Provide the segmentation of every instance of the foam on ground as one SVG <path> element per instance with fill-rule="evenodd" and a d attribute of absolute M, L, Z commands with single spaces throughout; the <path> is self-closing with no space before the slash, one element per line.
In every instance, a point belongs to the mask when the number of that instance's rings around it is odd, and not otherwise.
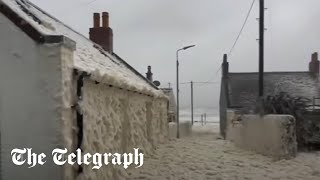
<path fill-rule="evenodd" d="M 161 145 L 154 154 L 150 156 L 146 156 L 146 161 L 144 166 L 140 169 L 131 169 L 129 172 L 129 180 L 138 180 L 142 179 L 163 180 L 167 179 L 178 180 L 229 180 L 233 179 L 244 180 L 269 180 L 273 179 L 282 180 L 298 180 L 302 179 L 309 180 L 316 180 L 320 179 L 320 152 L 308 153 L 300 153 L 295 159 L 287 160 L 275 161 L 271 158 L 248 151 L 237 148 L 233 143 L 222 140 L 218 133 L 212 131 L 212 133 L 190 136 L 192 137 L 172 140 L 167 144 Z M 211 129 L 211 127 L 203 127 L 195 126 L 194 130 L 198 132 L 209 132 L 203 129 Z M 218 126 L 212 128 L 218 129 Z"/>

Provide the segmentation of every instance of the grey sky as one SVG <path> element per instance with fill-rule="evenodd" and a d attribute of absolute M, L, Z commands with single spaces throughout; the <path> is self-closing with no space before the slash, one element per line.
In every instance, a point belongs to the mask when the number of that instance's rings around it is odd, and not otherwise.
<path fill-rule="evenodd" d="M 252 0 L 120 0 L 98 0 L 90 4 L 91 0 L 57 0 L 53 1 L 43 0 L 31 0 L 31 1 L 83 34 L 88 36 L 88 28 L 92 26 L 92 13 L 106 11 L 110 12 L 110 23 L 114 33 L 114 51 L 140 72 L 144 74 L 149 64 L 153 67 L 154 79 L 160 80 L 165 87 L 169 81 L 175 84 L 175 50 L 185 45 L 196 44 L 195 48 L 181 53 L 181 81 L 205 81 L 210 80 L 219 82 L 220 76 L 215 77 L 224 53 L 228 53 L 241 27 Z M 266 29 L 266 52 L 265 67 L 267 71 L 306 71 L 311 53 L 320 50 L 320 25 L 319 21 L 320 13 L 319 9 L 320 5 L 320 0 L 266 0 Z M 257 71 L 258 67 L 258 23 L 256 19 L 258 15 L 258 0 L 257 0 L 241 37 L 229 60 L 231 71 Z M 195 103 L 197 107 L 206 107 L 217 108 L 218 104 L 220 83 L 216 84 L 195 87 Z M 183 85 L 181 89 L 182 96 L 181 107 L 189 107 L 190 90 L 188 85 Z"/>

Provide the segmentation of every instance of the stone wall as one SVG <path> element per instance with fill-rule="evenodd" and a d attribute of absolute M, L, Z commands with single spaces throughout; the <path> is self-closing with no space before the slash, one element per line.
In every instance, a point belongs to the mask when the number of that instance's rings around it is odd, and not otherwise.
<path fill-rule="evenodd" d="M 84 80 L 82 108 L 84 116 L 83 127 L 84 137 L 82 145 L 84 153 L 117 153 L 132 152 L 134 148 L 138 148 L 145 153 L 145 157 L 153 151 L 159 143 L 165 143 L 168 139 L 168 122 L 167 115 L 168 111 L 167 106 L 167 99 L 157 99 L 136 93 L 114 87 L 110 87 L 104 84 L 97 84 L 90 80 Z M 104 166 L 98 170 L 92 170 L 92 166 L 84 166 L 83 179 L 124 179 L 128 176 L 126 170 L 121 166 Z"/>
<path fill-rule="evenodd" d="M 296 156 L 297 150 L 295 119 L 293 116 L 287 115 L 267 115 L 262 118 L 256 115 L 242 115 L 235 112 L 237 111 L 230 111 L 230 109 L 227 113 L 227 125 L 226 138 L 234 143 L 238 146 L 245 149 L 255 151 L 258 153 L 265 155 L 270 156 L 276 159 L 286 159 L 291 158 Z"/>

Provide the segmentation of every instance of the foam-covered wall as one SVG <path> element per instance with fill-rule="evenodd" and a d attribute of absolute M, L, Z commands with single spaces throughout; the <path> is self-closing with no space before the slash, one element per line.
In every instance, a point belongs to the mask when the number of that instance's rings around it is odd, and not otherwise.
<path fill-rule="evenodd" d="M 133 152 L 133 148 L 138 148 L 145 153 L 145 158 L 155 149 L 158 144 L 166 142 L 168 138 L 168 123 L 167 114 L 168 112 L 167 99 L 161 98 L 154 98 L 114 87 L 111 87 L 104 84 L 97 84 L 91 80 L 87 79 L 84 81 L 83 94 L 83 99 L 81 107 L 84 115 L 83 126 L 84 137 L 82 145 L 84 153 L 116 153 Z M 84 171 L 82 175 L 82 179 L 125 179 L 128 175 L 122 166 L 107 165 L 98 170 L 92 170 L 92 166 L 84 166 Z"/>
<path fill-rule="evenodd" d="M 1 25 L 0 30 L 1 43 L 0 44 L 0 105 L 1 159 L 1 168 L 0 179 L 10 180 L 21 179 L 43 179 L 52 180 L 61 179 L 62 173 L 62 168 L 54 163 L 49 157 L 54 148 L 64 146 L 61 142 L 61 120 L 62 92 L 61 48 L 61 44 L 40 44 L 36 43 L 10 21 L 0 13 L 0 22 L 4 25 Z M 11 157 L 11 151 L 15 148 L 32 148 L 33 152 L 38 154 L 43 153 L 47 155 L 47 161 L 45 165 L 31 168 L 26 164 L 19 166 L 13 164 Z"/>
<path fill-rule="evenodd" d="M 62 136 L 62 140 L 60 148 L 67 148 L 69 152 L 75 152 L 77 143 L 76 138 L 77 131 L 76 112 L 74 106 L 77 102 L 76 91 L 77 84 L 76 77 L 73 73 L 74 68 L 73 67 L 73 61 L 74 57 L 73 50 L 62 46 L 60 50 L 61 54 L 60 53 L 61 59 L 61 70 L 62 78 L 60 83 L 62 84 L 61 93 L 62 104 L 61 104 L 60 108 L 61 120 L 60 124 L 61 126 L 61 130 L 60 135 Z M 71 180 L 75 179 L 76 173 L 75 168 L 70 165 L 66 163 L 63 169 L 64 172 L 62 173 L 65 180 Z"/>
<path fill-rule="evenodd" d="M 227 124 L 226 139 L 232 141 L 238 146 L 242 148 L 254 151 L 258 153 L 272 157 L 275 159 L 288 159 L 296 156 L 297 150 L 296 131 L 295 118 L 290 115 L 267 115 L 261 118 L 259 115 L 243 115 L 239 114 L 234 111 L 228 111 L 227 116 Z"/>
<path fill-rule="evenodd" d="M 179 125 L 179 137 L 181 138 L 188 137 L 192 135 L 192 126 L 191 122 L 180 122 Z M 170 122 L 169 125 L 169 137 L 172 138 L 176 138 L 177 136 L 177 125 L 176 123 Z"/>

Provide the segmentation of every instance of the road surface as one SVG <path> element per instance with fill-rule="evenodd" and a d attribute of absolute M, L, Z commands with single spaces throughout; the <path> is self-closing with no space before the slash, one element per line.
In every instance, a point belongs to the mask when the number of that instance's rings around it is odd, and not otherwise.
<path fill-rule="evenodd" d="M 165 180 L 251 180 L 303 180 L 320 180 L 320 152 L 306 153 L 300 153 L 294 160 L 287 160 L 275 161 L 270 158 L 237 148 L 231 143 L 221 139 L 217 132 L 217 127 L 211 126 L 205 127 L 197 126 L 194 130 L 192 137 L 183 138 L 178 140 L 175 139 L 166 144 L 161 145 L 152 156 L 146 156 L 144 166 L 139 169 L 133 169 L 129 171 L 129 179 L 134 180 L 140 179 Z"/>

